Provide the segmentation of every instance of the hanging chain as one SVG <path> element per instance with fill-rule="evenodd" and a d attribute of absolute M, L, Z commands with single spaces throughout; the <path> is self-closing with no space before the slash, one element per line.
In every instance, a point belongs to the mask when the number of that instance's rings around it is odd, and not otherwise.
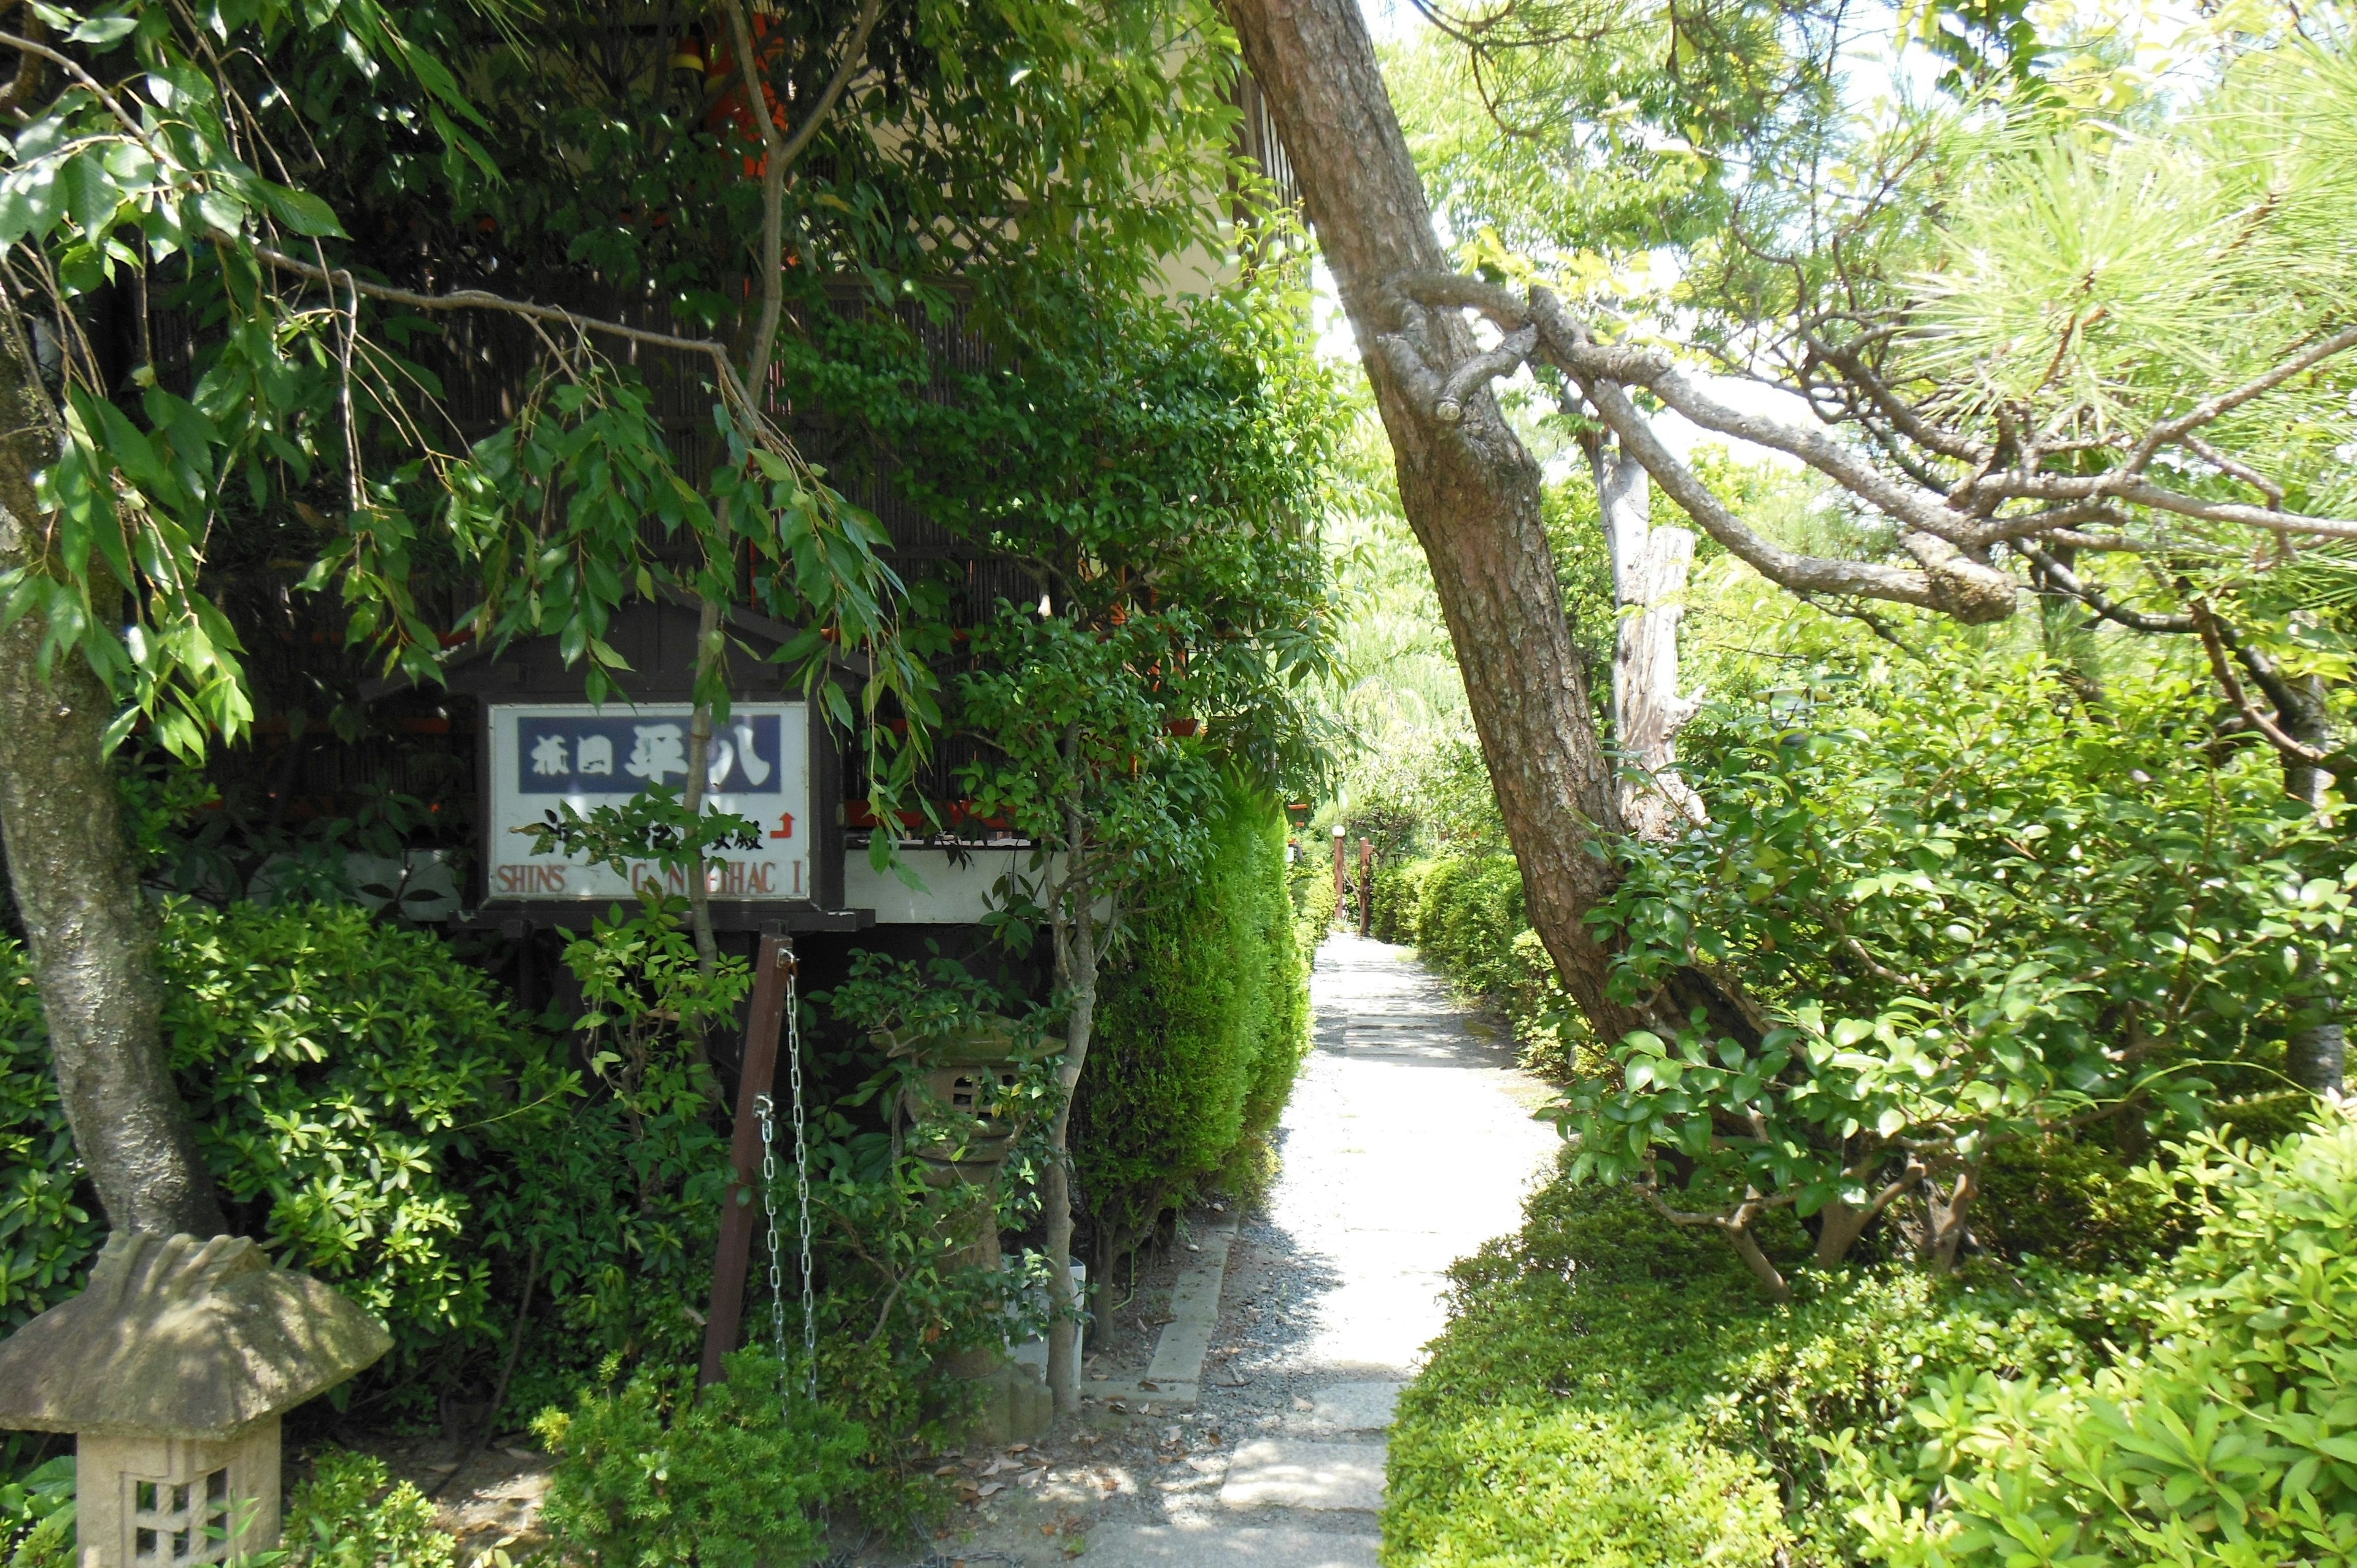
<path fill-rule="evenodd" d="M 762 1145 L 761 1179 L 762 1201 L 766 1223 L 765 1238 L 768 1259 L 767 1281 L 770 1287 L 772 1352 L 782 1370 L 786 1351 L 781 1264 L 775 1198 L 776 1178 L 774 1103 L 767 1092 L 757 1095 L 756 1103 Z"/>
<path fill-rule="evenodd" d="M 799 1036 L 798 962 L 790 950 L 782 957 L 788 967 L 786 988 L 787 1039 L 798 1210 L 803 1348 L 805 1356 L 807 1393 L 815 1401 L 817 1390 L 814 1303 L 808 1145 L 805 1124 L 804 1084 Z M 778 1301 L 772 1314 L 781 1317 L 782 1303 Z M 777 1330 L 782 1338 L 781 1324 Z"/>
<path fill-rule="evenodd" d="M 808 1153 L 803 1073 L 800 1047 L 797 959 L 790 948 L 779 953 L 777 961 L 785 972 L 785 1008 L 791 1125 L 796 1177 L 801 1297 L 806 1391 L 814 1401 L 817 1391 L 816 1341 Z M 775 1103 L 766 1091 L 755 1099 L 762 1146 L 761 1180 L 770 1293 L 772 1351 L 782 1371 L 786 1364 L 785 1298 L 783 1292 L 783 1258 L 778 1225 Z"/>

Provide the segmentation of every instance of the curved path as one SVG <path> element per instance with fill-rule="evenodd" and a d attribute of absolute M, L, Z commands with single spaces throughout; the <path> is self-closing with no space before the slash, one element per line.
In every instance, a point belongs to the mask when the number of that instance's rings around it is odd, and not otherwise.
<path fill-rule="evenodd" d="M 1281 1172 L 1263 1212 L 1245 1219 L 1231 1244 L 1192 1410 L 1151 1410 L 1152 1394 L 1135 1394 L 1103 1435 L 1059 1433 L 1037 1477 L 967 1517 L 978 1529 L 940 1550 L 942 1562 L 984 1560 L 995 1550 L 1038 1566 L 1071 1553 L 1103 1567 L 1373 1568 L 1387 1424 L 1394 1399 L 1446 1320 L 1445 1272 L 1452 1262 L 1519 1225 L 1522 1201 L 1559 1147 L 1554 1128 L 1531 1117 L 1549 1090 L 1514 1067 L 1511 1040 L 1461 1009 L 1408 949 L 1339 935 L 1322 948 L 1312 976 L 1317 1039 L 1280 1127 Z M 1195 1216 L 1206 1261 L 1219 1253 L 1212 1215 Z"/>

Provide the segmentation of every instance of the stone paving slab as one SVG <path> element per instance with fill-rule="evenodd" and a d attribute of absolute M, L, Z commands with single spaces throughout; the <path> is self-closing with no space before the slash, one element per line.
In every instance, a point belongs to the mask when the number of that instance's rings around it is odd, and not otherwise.
<path fill-rule="evenodd" d="M 1403 1383 L 1396 1380 L 1368 1380 L 1340 1383 L 1318 1390 L 1309 1396 L 1312 1408 L 1306 1413 L 1297 1413 L 1287 1421 L 1287 1432 L 1299 1435 L 1384 1431 L 1392 1424 Z"/>
<path fill-rule="evenodd" d="M 1146 1380 L 1156 1384 L 1197 1383 L 1218 1322 L 1222 1290 L 1230 1248 L 1237 1230 L 1236 1216 L 1230 1216 L 1195 1232 L 1198 1251 L 1175 1283 L 1170 1305 L 1171 1320 L 1162 1327 Z"/>
<path fill-rule="evenodd" d="M 1090 1568 L 1146 1568 L 1175 1563 L 1195 1568 L 1240 1564 L 1251 1568 L 1377 1568 L 1381 1535 L 1365 1529 L 1329 1530 L 1294 1525 L 1255 1526 L 1222 1520 L 1217 1525 L 1130 1525 L 1090 1534 L 1083 1562 Z"/>
<path fill-rule="evenodd" d="M 1238 1447 L 1218 1497 L 1222 1507 L 1234 1511 L 1270 1507 L 1318 1510 L 1381 1511 L 1386 1444 L 1260 1440 Z"/>
<path fill-rule="evenodd" d="M 1169 1320 L 1161 1329 L 1147 1372 L 1142 1379 L 1096 1379 L 1083 1381 L 1082 1395 L 1108 1411 L 1118 1402 L 1117 1414 L 1189 1410 L 1198 1403 L 1203 1364 L 1218 1326 L 1222 1287 L 1230 1250 L 1237 1232 L 1240 1217 L 1231 1214 L 1194 1229 L 1197 1250 L 1173 1286 Z"/>

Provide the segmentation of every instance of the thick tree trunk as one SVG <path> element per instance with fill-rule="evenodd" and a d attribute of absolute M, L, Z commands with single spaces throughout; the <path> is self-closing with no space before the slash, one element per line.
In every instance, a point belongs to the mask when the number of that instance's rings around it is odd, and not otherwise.
<path fill-rule="evenodd" d="M 1670 839 L 1687 823 L 1706 821 L 1702 801 L 1676 771 L 1676 736 L 1699 710 L 1699 702 L 1681 695 L 1677 633 L 1695 543 L 1691 530 L 1651 522 L 1651 481 L 1642 465 L 1620 453 L 1617 444 L 1598 440 L 1588 452 L 1612 566 L 1617 610 L 1614 684 L 1615 743 L 1623 761 L 1617 801 L 1629 832 L 1655 842 Z"/>
<path fill-rule="evenodd" d="M 212 1236 L 226 1230 L 222 1211 L 171 1078 L 159 1020 L 161 995 L 155 919 L 140 884 L 102 744 L 112 704 L 107 693 L 78 654 L 60 653 L 45 680 L 37 667 L 45 622 L 28 614 L 0 633 L 0 818 L 13 893 L 27 936 L 61 1095 L 77 1146 L 114 1230 Z M 40 547 L 32 475 L 54 456 L 57 424 L 11 304 L 0 299 L 0 573 L 25 564 Z"/>
<path fill-rule="evenodd" d="M 1357 0 L 1227 0 L 1250 70 L 1263 89 L 1304 191 L 1308 216 L 1351 320 L 1394 455 L 1403 508 L 1425 551 L 1466 681 L 1471 712 L 1524 882 L 1529 917 L 1582 1013 L 1608 1042 L 1636 1027 L 1674 1028 L 1694 1004 L 1706 1008 L 1717 1028 L 1750 1035 L 1754 1020 L 1701 974 L 1681 973 L 1653 1004 L 1631 1007 L 1606 995 L 1609 957 L 1583 919 L 1615 884 L 1609 843 L 1622 832 L 1615 770 L 1597 735 L 1584 678 L 1571 646 L 1541 514 L 1541 475 L 1484 389 L 1467 398 L 1458 423 L 1442 423 L 1429 399 L 1415 396 L 1378 339 L 1393 334 L 1441 377 L 1479 351 L 1471 328 L 1454 312 L 1421 312 L 1397 291 L 1398 279 L 1449 270 L 1416 172 L 1390 103 Z"/>

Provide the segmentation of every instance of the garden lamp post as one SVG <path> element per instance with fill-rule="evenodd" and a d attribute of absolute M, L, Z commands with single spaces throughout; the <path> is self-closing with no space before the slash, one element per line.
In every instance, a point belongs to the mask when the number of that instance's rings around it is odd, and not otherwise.
<path fill-rule="evenodd" d="M 1333 871 L 1337 903 L 1336 908 L 1338 919 L 1348 900 L 1348 892 L 1344 826 L 1338 823 L 1332 828 L 1332 845 Z"/>

